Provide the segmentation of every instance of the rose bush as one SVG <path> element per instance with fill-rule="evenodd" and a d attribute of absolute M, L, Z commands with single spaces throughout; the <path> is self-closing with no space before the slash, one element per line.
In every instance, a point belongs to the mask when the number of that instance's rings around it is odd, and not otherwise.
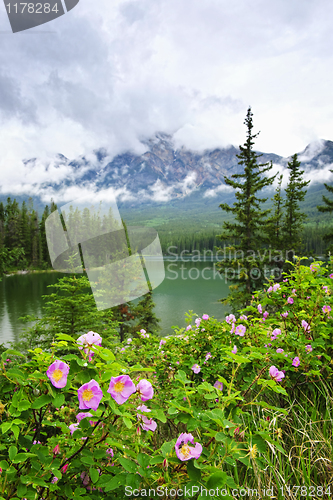
<path fill-rule="evenodd" d="M 332 305 L 330 271 L 318 262 L 312 269 L 298 264 L 281 285 L 270 285 L 267 291 L 254 294 L 251 306 L 240 312 L 240 318 L 230 315 L 222 323 L 206 314 L 199 318 L 191 312 L 187 316 L 187 328 L 175 328 L 175 335 L 162 339 L 145 332 L 128 342 L 114 343 L 112 349 L 103 347 L 103 335 L 91 331 L 78 338 L 60 333 L 48 350 L 32 349 L 28 358 L 16 350 L 7 350 L 1 354 L 0 395 L 1 432 L 0 437 L 0 498 L 103 499 L 125 498 L 125 486 L 135 489 L 200 487 L 210 489 L 218 487 L 227 489 L 224 498 L 232 499 L 231 490 L 243 486 L 245 478 L 267 467 L 267 449 L 284 455 L 280 431 L 277 427 L 278 419 L 287 414 L 282 403 L 304 383 L 311 389 L 311 384 L 323 378 L 331 380 L 332 327 L 330 313 Z M 192 498 L 205 498 L 205 494 L 195 494 Z M 254 414 L 260 415 L 256 422 L 252 419 Z"/>

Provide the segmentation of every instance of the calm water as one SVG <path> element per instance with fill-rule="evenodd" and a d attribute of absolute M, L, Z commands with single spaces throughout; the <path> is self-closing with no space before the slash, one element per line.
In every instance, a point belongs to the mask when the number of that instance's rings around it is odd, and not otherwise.
<path fill-rule="evenodd" d="M 228 311 L 227 307 L 218 302 L 218 299 L 225 298 L 229 291 L 228 286 L 216 271 L 214 272 L 214 262 L 178 262 L 165 261 L 166 279 L 153 292 L 153 298 L 156 305 L 155 310 L 156 315 L 161 319 L 162 336 L 173 334 L 172 325 L 185 326 L 185 318 L 184 313 L 191 310 L 199 315 L 206 314 L 220 320 L 224 319 Z M 42 295 L 53 293 L 55 289 L 46 287 L 55 283 L 63 274 L 50 272 L 52 273 L 17 275 L 4 277 L 0 283 L 0 342 L 5 344 L 11 341 L 18 340 L 20 334 L 26 326 L 18 318 L 25 315 L 42 316 Z"/>

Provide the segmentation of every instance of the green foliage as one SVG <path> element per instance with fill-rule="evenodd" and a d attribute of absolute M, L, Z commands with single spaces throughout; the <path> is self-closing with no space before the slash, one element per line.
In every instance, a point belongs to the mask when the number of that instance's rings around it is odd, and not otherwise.
<path fill-rule="evenodd" d="M 281 248 L 287 250 L 287 260 L 291 260 L 294 253 L 298 253 L 301 246 L 301 240 L 300 236 L 303 228 L 303 221 L 307 218 L 306 214 L 300 211 L 299 203 L 303 201 L 306 195 L 306 190 L 303 189 L 311 182 L 309 181 L 303 181 L 302 176 L 305 172 L 300 170 L 300 163 L 297 159 L 297 154 L 294 154 L 291 161 L 288 164 L 288 168 L 290 172 L 288 184 L 286 190 L 286 199 L 284 203 L 285 213 L 284 220 L 283 218 L 282 232 L 284 244 Z"/>
<path fill-rule="evenodd" d="M 27 353 L 28 349 L 40 348 L 47 349 L 55 338 L 57 334 L 78 335 L 89 329 L 93 331 L 103 331 L 106 338 L 113 339 L 117 332 L 118 322 L 114 319 L 112 311 L 108 309 L 101 311 L 97 311 L 95 301 L 90 288 L 90 283 L 86 276 L 82 276 L 74 274 L 60 278 L 56 284 L 48 286 L 57 290 L 54 293 L 43 296 L 45 303 L 43 310 L 43 318 L 29 317 L 21 318 L 27 321 L 34 321 L 34 325 L 26 330 L 20 341 L 13 344 L 23 352 Z"/>
<path fill-rule="evenodd" d="M 16 350 L 5 350 L 0 356 L 0 466 L 1 470 L 0 497 L 5 498 L 72 498 L 112 500 L 141 487 L 141 492 L 157 487 L 182 489 L 191 488 L 191 499 L 205 498 L 199 489 L 225 489 L 223 497 L 233 499 L 232 488 L 255 488 L 264 498 L 263 487 L 272 489 L 272 496 L 280 497 L 282 488 L 301 485 L 329 488 L 330 474 L 327 464 L 332 458 L 332 343 L 332 262 L 327 266 L 317 261 L 308 269 L 299 262 L 281 284 L 270 283 L 269 289 L 255 293 L 250 305 L 235 317 L 230 316 L 222 323 L 205 315 L 199 319 L 191 310 L 187 315 L 188 327 L 175 329 L 174 336 L 160 339 L 151 333 L 139 333 L 130 341 L 119 343 L 116 338 L 107 349 L 107 334 L 102 329 L 102 346 L 92 345 L 93 357 L 79 349 L 76 342 L 78 331 L 63 323 L 66 332 L 55 333 L 56 340 L 46 349 L 36 348 L 26 356 Z M 111 377 L 128 374 L 135 384 L 144 379 L 150 382 L 154 389 L 153 397 L 143 398 L 137 390 L 121 405 L 107 392 Z M 94 379 L 104 392 L 97 410 L 87 409 L 93 417 L 83 418 L 75 429 L 76 415 L 80 412 L 77 389 Z M 198 458 L 185 461 L 177 457 L 175 445 L 182 433 L 191 433 L 195 442 L 203 446 Z M 69 364 L 69 374 L 63 388 L 56 388 L 45 373 L 56 359 Z M 145 430 L 138 407 L 142 404 L 148 406 L 147 422 L 156 422 L 157 430 Z M 274 365 L 285 376 L 277 382 L 269 369 Z M 59 286 L 74 287 L 70 277 Z M 55 318 L 62 311 L 56 306 Z"/>
<path fill-rule="evenodd" d="M 317 206 L 318 210 L 323 213 L 327 213 L 331 214 L 333 210 L 333 201 L 323 195 L 322 198 L 324 203 L 325 204 L 321 206 Z M 325 234 L 323 239 L 327 242 L 332 242 L 333 239 L 333 231 L 331 230 Z M 333 186 L 331 186 L 325 183 L 324 185 L 326 189 L 329 193 L 333 193 Z M 331 243 L 328 249 L 326 250 L 331 251 L 333 250 L 333 244 Z M 330 170 L 331 173 L 333 173 L 333 170 Z"/>
<path fill-rule="evenodd" d="M 224 222 L 222 227 L 226 230 L 219 237 L 222 241 L 233 239 L 239 242 L 228 248 L 234 253 L 234 257 L 230 260 L 221 261 L 217 266 L 225 274 L 226 280 L 234 284 L 229 287 L 231 291 L 227 299 L 221 302 L 231 305 L 234 311 L 244 304 L 248 304 L 254 291 L 260 288 L 265 279 L 264 268 L 264 263 L 256 254 L 256 250 L 269 242 L 265 233 L 268 229 L 265 220 L 271 210 L 263 210 L 259 207 L 267 200 L 256 197 L 257 193 L 274 182 L 275 176 L 270 178 L 262 175 L 272 169 L 272 164 L 258 164 L 257 160 L 260 156 L 253 150 L 254 140 L 258 134 L 253 135 L 252 130 L 253 126 L 251 109 L 249 107 L 245 121 L 247 128 L 247 139 L 244 146 L 240 146 L 239 164 L 244 166 L 244 174 L 233 174 L 230 179 L 225 177 L 225 183 L 237 190 L 235 194 L 237 200 L 231 208 L 227 203 L 219 204 L 223 211 L 233 213 L 236 222 Z M 269 261 L 265 258 L 265 262 Z"/>
<path fill-rule="evenodd" d="M 30 197 L 28 205 L 23 201 L 21 209 L 15 199 L 8 198 L 5 206 L 0 202 L 0 275 L 6 272 L 17 269 L 25 269 L 29 267 L 35 269 L 40 268 L 44 269 L 50 267 L 50 261 L 47 246 L 45 230 L 45 220 L 49 213 L 49 207 L 47 206 L 44 211 L 41 222 L 38 221 L 38 214 L 34 209 L 32 200 Z M 52 202 L 51 207 L 51 211 L 56 210 L 56 205 Z"/>

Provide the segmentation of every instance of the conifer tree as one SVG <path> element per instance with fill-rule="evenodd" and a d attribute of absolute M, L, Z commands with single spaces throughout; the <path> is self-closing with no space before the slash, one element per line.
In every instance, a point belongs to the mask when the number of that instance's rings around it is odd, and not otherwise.
<path fill-rule="evenodd" d="M 240 146 L 240 154 L 238 154 L 239 164 L 244 166 L 244 174 L 233 174 L 230 179 L 224 176 L 225 183 L 237 190 L 235 195 L 237 200 L 231 208 L 226 202 L 219 205 L 224 211 L 231 212 L 234 216 L 235 222 L 223 222 L 224 231 L 219 237 L 222 241 L 235 240 L 235 245 L 226 249 L 235 253 L 231 260 L 221 260 L 217 266 L 221 273 L 225 272 L 225 280 L 235 284 L 229 287 L 231 291 L 227 299 L 220 301 L 231 306 L 234 312 L 240 307 L 249 305 L 253 291 L 261 287 L 265 279 L 264 264 L 268 262 L 268 258 L 260 259 L 256 252 L 264 244 L 269 243 L 265 233 L 267 229 L 265 220 L 271 210 L 262 210 L 259 206 L 268 199 L 261 199 L 256 196 L 263 188 L 270 185 L 274 182 L 275 176 L 270 178 L 263 175 L 273 167 L 270 163 L 258 164 L 257 160 L 260 156 L 253 150 L 254 140 L 258 135 L 252 133 L 253 125 L 251 108 L 249 106 L 244 124 L 247 128 L 247 139 L 244 146 Z"/>
<path fill-rule="evenodd" d="M 294 154 L 290 162 L 288 162 L 288 168 L 290 172 L 288 184 L 285 190 L 286 198 L 284 205 L 285 211 L 285 216 L 283 220 L 283 233 L 284 247 L 286 251 L 286 260 L 292 260 L 295 251 L 297 253 L 301 248 L 302 243 L 301 238 L 301 233 L 303 229 L 303 221 L 307 218 L 306 214 L 301 212 L 299 208 L 299 203 L 303 201 L 308 190 L 303 190 L 311 181 L 303 181 L 302 176 L 305 172 L 300 170 L 300 163 L 297 158 L 297 154 Z"/>
<path fill-rule="evenodd" d="M 272 258 L 271 264 L 275 267 L 273 272 L 278 282 L 282 275 L 282 271 L 284 262 L 283 253 L 284 246 L 283 227 L 283 200 L 281 192 L 281 186 L 283 178 L 282 173 L 278 178 L 278 183 L 274 197 L 272 198 L 274 211 L 272 216 L 268 220 L 268 233 Z"/>
<path fill-rule="evenodd" d="M 322 197 L 324 204 L 323 206 L 317 206 L 317 209 L 321 212 L 328 213 L 332 213 L 333 211 L 333 200 L 331 200 L 325 196 L 323 195 Z M 323 236 L 323 240 L 327 242 L 331 242 L 333 241 L 333 230 L 331 230 Z M 329 193 L 333 193 L 333 186 L 327 185 L 329 184 L 324 183 L 324 185 L 326 189 Z M 327 249 L 327 251 L 333 252 L 333 243 L 331 243 Z M 333 170 L 330 170 L 331 173 L 333 173 Z"/>
<path fill-rule="evenodd" d="M 132 329 L 133 335 L 142 329 L 149 333 L 156 333 L 160 330 L 159 321 L 154 312 L 155 303 L 154 303 L 152 295 L 151 289 L 147 294 L 146 293 L 135 308 L 136 323 Z"/>

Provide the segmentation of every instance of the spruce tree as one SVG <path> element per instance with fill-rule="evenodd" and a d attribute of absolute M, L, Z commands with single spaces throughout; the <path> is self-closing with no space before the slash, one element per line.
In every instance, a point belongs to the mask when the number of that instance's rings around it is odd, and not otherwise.
<path fill-rule="evenodd" d="M 286 198 L 284 205 L 285 211 L 285 216 L 283 220 L 283 232 L 282 230 L 284 244 L 284 248 L 286 252 L 286 260 L 290 261 L 293 257 L 294 253 L 300 251 L 302 243 L 301 237 L 301 233 L 303 229 L 303 223 L 307 216 L 306 214 L 301 212 L 298 204 L 303 201 L 308 190 L 303 190 L 311 181 L 303 181 L 302 176 L 305 172 L 300 170 L 300 163 L 297 158 L 297 154 L 294 154 L 290 162 L 288 162 L 288 168 L 290 172 L 288 184 L 285 190 Z"/>
<path fill-rule="evenodd" d="M 284 245 L 283 228 L 283 200 L 281 192 L 281 186 L 283 178 L 283 174 L 278 177 L 278 183 L 274 197 L 272 198 L 274 211 L 272 216 L 267 220 L 268 226 L 267 233 L 269 237 L 272 260 L 271 262 L 274 267 L 273 274 L 275 275 L 277 282 L 281 278 L 284 261 L 283 252 Z"/>
<path fill-rule="evenodd" d="M 321 212 L 328 213 L 332 213 L 333 211 L 333 200 L 331 200 L 325 196 L 323 194 L 322 198 L 325 205 L 321 206 L 317 206 L 317 209 Z M 333 230 L 331 230 L 323 236 L 323 240 L 327 242 L 332 242 L 333 240 Z M 333 193 L 333 186 L 327 185 L 329 184 L 324 183 L 324 185 L 326 189 L 329 193 Z M 332 252 L 333 250 L 333 243 L 327 248 L 327 252 Z M 330 170 L 331 173 L 333 173 L 333 170 Z"/>
<path fill-rule="evenodd" d="M 240 146 L 240 154 L 238 154 L 239 164 L 244 166 L 244 174 L 233 174 L 230 179 L 224 176 L 226 185 L 231 186 L 236 190 L 235 196 L 237 200 L 231 208 L 226 202 L 219 205 L 224 211 L 231 212 L 234 216 L 235 222 L 224 222 L 222 228 L 226 230 L 219 237 L 222 241 L 235 240 L 235 244 L 226 249 L 234 252 L 233 258 L 221 260 L 217 266 L 221 273 L 225 273 L 225 280 L 235 284 L 229 287 L 231 291 L 227 299 L 220 301 L 231 306 L 235 313 L 239 308 L 250 304 L 252 293 L 261 287 L 265 278 L 264 264 L 269 261 L 267 257 L 261 258 L 257 255 L 256 251 L 269 242 L 265 233 L 266 227 L 266 218 L 271 210 L 263 210 L 259 207 L 268 199 L 261 199 L 256 196 L 263 188 L 272 184 L 276 176 L 269 178 L 263 175 L 273 167 L 270 163 L 258 164 L 257 160 L 260 156 L 253 150 L 254 140 L 258 135 L 252 133 L 253 125 L 251 108 L 249 106 L 244 124 L 247 128 L 247 139 L 244 146 Z M 228 275 L 232 270 L 232 276 Z"/>
<path fill-rule="evenodd" d="M 160 329 L 159 322 L 161 321 L 155 316 L 154 310 L 155 304 L 153 300 L 152 291 L 150 290 L 147 294 L 146 293 L 135 308 L 136 324 L 132 328 L 133 335 L 142 329 L 143 329 L 150 334 L 153 333 L 157 334 Z"/>

